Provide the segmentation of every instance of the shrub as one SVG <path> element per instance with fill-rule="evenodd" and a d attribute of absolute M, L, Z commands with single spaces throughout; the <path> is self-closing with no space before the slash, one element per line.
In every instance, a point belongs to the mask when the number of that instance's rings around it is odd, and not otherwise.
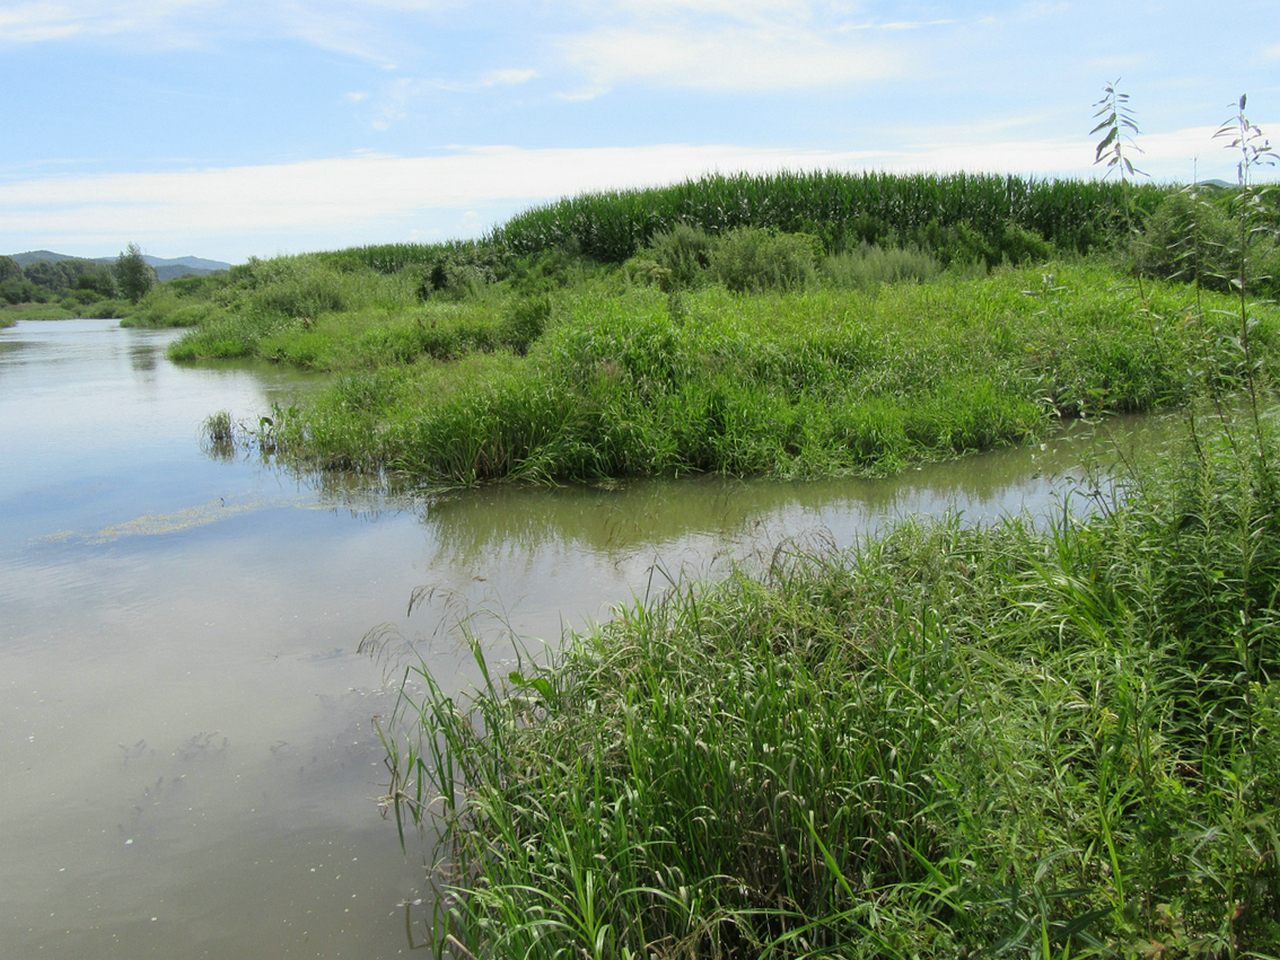
<path fill-rule="evenodd" d="M 671 229 L 655 233 L 647 248 L 648 258 L 666 271 L 665 278 L 666 284 L 673 288 L 693 286 L 702 279 L 711 264 L 712 251 L 715 244 L 714 238 L 703 229 L 684 223 L 677 223 Z"/>
<path fill-rule="evenodd" d="M 755 292 L 770 289 L 797 289 L 809 285 L 817 275 L 815 266 L 821 244 L 813 237 L 803 234 L 776 234 L 751 226 L 728 231 L 710 252 L 711 270 L 729 289 L 740 292 Z"/>
<path fill-rule="evenodd" d="M 1013 221 L 1008 221 L 1005 225 L 1000 239 L 999 248 L 1002 259 L 1013 265 L 1019 265 L 1030 262 L 1044 262 L 1053 258 L 1054 254 L 1053 246 L 1049 243 L 1035 230 L 1021 225 Z"/>
<path fill-rule="evenodd" d="M 1235 241 L 1235 229 L 1225 211 L 1192 189 L 1177 191 L 1165 198 L 1148 220 L 1143 234 L 1134 245 L 1135 267 L 1146 276 L 1200 283 L 1212 289 L 1229 290 L 1229 278 L 1235 270 L 1230 253 Z"/>
<path fill-rule="evenodd" d="M 820 272 L 827 283 L 838 288 L 870 288 L 882 283 L 917 282 L 933 279 L 942 274 L 943 266 L 937 258 L 914 248 L 902 249 L 881 247 L 863 243 L 855 249 L 827 257 L 821 265 Z"/>
<path fill-rule="evenodd" d="M 518 301 L 511 307 L 502 327 L 502 340 L 520 356 L 526 355 L 531 345 L 542 335 L 549 322 L 551 313 L 551 299 L 545 295 L 524 298 Z"/>

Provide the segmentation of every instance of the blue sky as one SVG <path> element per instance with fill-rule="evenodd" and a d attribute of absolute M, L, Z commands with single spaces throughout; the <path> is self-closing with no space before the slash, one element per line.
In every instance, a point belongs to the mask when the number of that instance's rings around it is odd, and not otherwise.
<path fill-rule="evenodd" d="M 1280 6 L 1273 0 L 1248 0 L 1221 7 L 1186 2 L 929 2 L 765 0 L 605 0 L 552 2 L 488 0 L 0 0 L 0 254 L 43 248 L 84 256 L 112 256 L 132 240 L 155 257 L 194 255 L 229 261 L 369 243 L 472 237 L 534 203 L 584 191 L 668 183 L 711 171 L 802 169 L 1009 172 L 1041 176 L 1093 176 L 1093 105 L 1107 82 L 1119 78 L 1141 127 L 1135 163 L 1157 180 L 1235 179 L 1234 157 L 1211 134 L 1247 92 L 1249 118 L 1280 143 Z"/>

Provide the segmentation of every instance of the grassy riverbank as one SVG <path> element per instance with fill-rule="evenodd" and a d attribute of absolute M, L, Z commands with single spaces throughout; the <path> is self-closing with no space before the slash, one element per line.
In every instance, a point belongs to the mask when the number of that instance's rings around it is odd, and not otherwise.
<path fill-rule="evenodd" d="M 110 319 L 122 316 L 129 306 L 125 301 L 103 300 L 87 304 L 46 303 L 8 304 L 0 305 L 0 327 L 9 326 L 21 320 L 54 320 L 78 318 Z"/>
<path fill-rule="evenodd" d="M 582 481 L 610 477 L 714 472 L 791 477 L 891 473 L 914 461 L 944 458 L 1042 435 L 1060 418 L 1107 411 L 1136 412 L 1175 405 L 1190 396 L 1189 370 L 1224 380 L 1238 375 L 1229 299 L 1205 292 L 1194 321 L 1186 287 L 1151 283 L 1144 308 L 1137 292 L 1105 265 L 1078 263 L 1001 268 L 976 278 L 944 273 L 927 283 L 734 292 L 716 284 L 672 293 L 611 278 L 582 282 L 564 293 L 524 299 L 424 305 L 397 313 L 369 310 L 330 314 L 308 323 L 274 327 L 255 342 L 254 353 L 327 368 L 358 369 L 304 407 L 276 412 L 270 440 L 313 466 L 401 470 L 434 483 L 465 484 L 495 480 Z M 1276 347 L 1276 312 L 1262 309 L 1252 347 L 1268 363 Z M 191 338 L 223 336 L 220 326 L 209 326 Z"/>
<path fill-rule="evenodd" d="M 390 245 L 249 262 L 224 276 L 154 292 L 129 322 L 196 325 L 170 348 L 175 360 L 253 358 L 339 373 L 333 387 L 260 420 L 259 442 L 302 466 L 405 473 L 422 483 L 445 486 L 516 480 L 564 482 L 701 472 L 788 477 L 876 474 L 1043 435 L 1063 416 L 1172 407 L 1189 397 L 1190 373 L 1239 383 L 1231 298 L 1206 289 L 1233 261 L 1224 247 L 1222 197 L 1185 197 L 1172 188 L 966 176 L 802 175 L 711 177 L 667 188 L 574 198 L 517 216 L 483 241 L 434 245 Z M 1152 244 L 1189 243 L 1205 225 L 1217 260 L 1194 258 L 1199 287 L 1177 282 L 1188 256 L 1155 257 Z M 1259 307 L 1253 349 L 1257 362 L 1270 363 L 1276 346 L 1276 310 Z M 1250 234 L 1250 256 L 1264 261 L 1276 251 L 1266 232 Z M 1151 223 L 1150 239 L 1130 226 Z"/>
<path fill-rule="evenodd" d="M 1209 409 L 1155 465 L 1134 465 L 1120 493 L 1093 495 L 1093 516 L 1038 525 L 1019 518 L 976 529 L 953 520 L 911 522 L 850 550 L 779 550 L 767 569 L 712 584 L 675 583 L 662 599 L 629 607 L 594 632 L 572 637 L 543 664 L 526 657 L 467 700 L 444 696 L 425 667 L 411 669 L 405 697 L 385 726 L 395 778 L 388 802 L 406 830 L 417 817 L 441 833 L 433 940 L 442 955 L 488 957 L 1158 957 L 1268 957 L 1280 941 L 1280 542 L 1280 448 L 1269 424 L 1223 419 Z"/>
<path fill-rule="evenodd" d="M 954 521 L 909 524 L 851 551 L 779 552 L 768 569 L 713 584 L 676 584 L 663 599 L 635 606 L 536 665 L 527 660 L 465 704 L 445 696 L 424 666 L 384 727 L 394 780 L 388 802 L 402 826 L 419 817 L 443 832 L 433 944 L 452 958 L 551 957 L 1266 957 L 1280 939 L 1280 601 L 1280 449 L 1268 418 L 1280 313 L 1249 298 L 1272 291 L 1277 213 L 1256 190 L 1201 192 L 1120 184 L 1036 184 L 1005 177 L 798 176 L 710 178 L 666 189 L 573 198 L 519 216 L 479 243 L 370 247 L 257 262 L 143 302 L 147 323 L 196 322 L 171 349 L 174 359 L 255 358 L 338 373 L 334 385 L 243 430 L 226 411 L 208 420 L 215 443 L 244 436 L 301 466 L 405 473 L 421 483 L 556 482 L 703 472 L 794 477 L 880 473 L 1042 435 L 1064 417 L 1178 408 L 1186 440 L 1154 466 L 1132 466 L 1113 495 L 1084 488 L 1091 515 L 1066 509 L 1049 529 L 1024 519 L 975 530 Z"/>

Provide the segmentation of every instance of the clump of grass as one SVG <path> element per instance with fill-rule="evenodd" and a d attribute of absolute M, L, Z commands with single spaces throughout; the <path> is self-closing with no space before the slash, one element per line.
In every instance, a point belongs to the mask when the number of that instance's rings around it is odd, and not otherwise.
<path fill-rule="evenodd" d="M 822 247 L 817 238 L 804 234 L 774 234 L 757 228 L 741 227 L 726 232 L 710 251 L 710 270 L 728 289 L 740 292 L 755 292 L 772 289 L 803 289 L 815 280 L 815 266 Z"/>
<path fill-rule="evenodd" d="M 235 459 L 238 442 L 242 440 L 242 430 L 233 419 L 230 411 L 222 410 L 209 415 L 203 421 L 200 432 L 202 447 L 208 455 L 216 459 L 227 460 Z"/>
<path fill-rule="evenodd" d="M 670 228 L 654 234 L 647 245 L 646 254 L 659 270 L 665 271 L 663 285 L 670 289 L 696 286 L 703 281 L 712 265 L 712 253 L 716 245 L 716 240 L 704 230 L 685 223 L 677 223 Z"/>
<path fill-rule="evenodd" d="M 127 327 L 196 327 L 224 316 L 225 309 L 210 300 L 183 296 L 167 284 L 158 284 L 136 305 L 132 305 L 121 325 Z"/>

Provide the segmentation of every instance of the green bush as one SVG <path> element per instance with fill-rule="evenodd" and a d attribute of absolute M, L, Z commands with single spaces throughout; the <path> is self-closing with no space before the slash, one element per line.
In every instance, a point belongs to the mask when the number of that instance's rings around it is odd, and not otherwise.
<path fill-rule="evenodd" d="M 654 234 L 647 247 L 648 258 L 666 271 L 665 282 L 672 288 L 683 288 L 696 285 L 706 274 L 711 264 L 712 252 L 716 244 L 715 239 L 703 229 L 683 223 L 678 223 L 671 228 Z"/>
<path fill-rule="evenodd" d="M 497 282 L 506 270 L 502 253 L 496 246 L 473 244 L 441 249 L 435 259 L 425 263 L 418 295 L 424 300 L 435 297 L 457 300 L 478 296 L 489 286 Z"/>
<path fill-rule="evenodd" d="M 550 321 L 551 311 L 551 302 L 549 296 L 544 295 L 521 298 L 508 308 L 507 314 L 502 324 L 502 339 L 513 351 L 522 356 L 528 353 L 530 347 L 543 333 Z"/>
<path fill-rule="evenodd" d="M 1003 261 L 1016 266 L 1026 263 L 1044 262 L 1054 258 L 1054 247 L 1042 237 L 1038 231 L 1021 225 L 1012 220 L 1005 224 L 999 240 L 1000 257 Z"/>
<path fill-rule="evenodd" d="M 864 243 L 852 250 L 831 255 L 822 262 L 819 271 L 824 281 L 837 288 L 852 289 L 873 288 L 881 283 L 921 282 L 933 279 L 942 274 L 943 266 L 937 258 L 914 248 L 885 248 Z"/>
<path fill-rule="evenodd" d="M 816 261 L 822 247 L 815 237 L 803 234 L 776 234 L 755 227 L 742 227 L 730 231 L 720 238 L 710 253 L 710 267 L 713 274 L 729 289 L 739 292 L 800 289 L 811 284 L 816 276 Z"/>
<path fill-rule="evenodd" d="M 1238 247 L 1236 229 L 1223 208 L 1195 190 L 1189 189 L 1169 194 L 1147 220 L 1143 233 L 1134 245 L 1135 266 L 1144 275 L 1201 284 L 1209 288 L 1227 291 L 1238 266 L 1238 258 L 1232 256 L 1232 249 Z"/>

